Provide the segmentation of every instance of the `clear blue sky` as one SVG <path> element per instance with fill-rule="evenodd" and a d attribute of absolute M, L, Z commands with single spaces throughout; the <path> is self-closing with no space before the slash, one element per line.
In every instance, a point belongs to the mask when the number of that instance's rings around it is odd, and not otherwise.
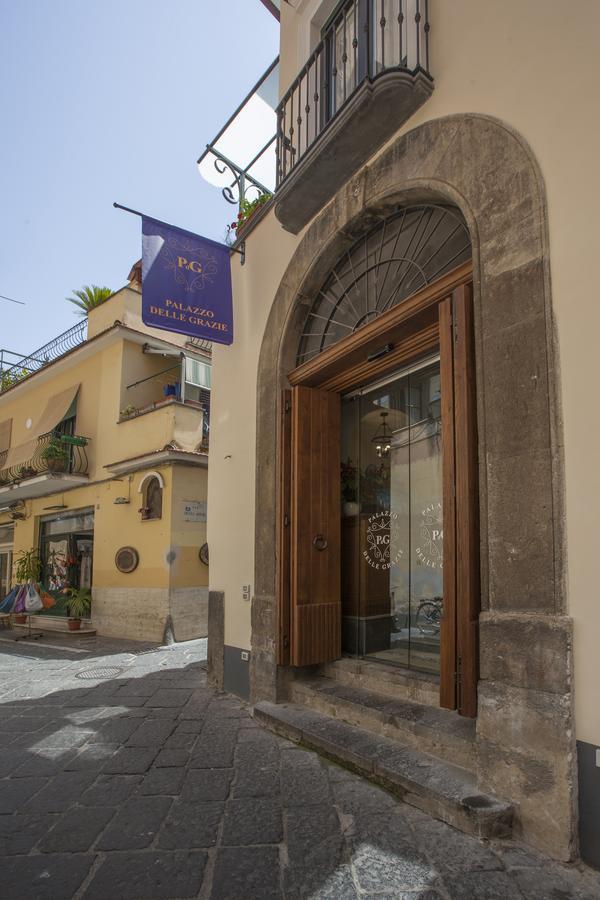
<path fill-rule="evenodd" d="M 64 297 L 87 282 L 121 288 L 133 262 L 140 256 L 140 219 L 112 208 L 115 201 L 221 241 L 234 209 L 197 174 L 196 159 L 278 52 L 278 23 L 258 0 L 17 0 L 0 2 L 0 294 L 28 301 L 25 308 L 0 300 L 0 347 L 29 353 L 79 320 Z"/>

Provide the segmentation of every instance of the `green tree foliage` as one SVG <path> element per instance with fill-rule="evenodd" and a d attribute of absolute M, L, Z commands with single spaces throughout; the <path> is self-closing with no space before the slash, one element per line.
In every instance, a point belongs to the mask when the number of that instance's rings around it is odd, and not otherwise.
<path fill-rule="evenodd" d="M 77 307 L 76 314 L 84 316 L 87 316 L 90 310 L 94 309 L 106 301 L 113 293 L 111 289 L 107 287 L 102 287 L 95 285 L 84 285 L 82 289 L 72 291 L 74 296 L 65 298 Z"/>
<path fill-rule="evenodd" d="M 8 370 L 0 371 L 0 393 L 7 390 L 18 382 L 23 378 L 27 376 L 28 373 L 26 369 L 19 369 L 21 370 L 10 371 Z"/>

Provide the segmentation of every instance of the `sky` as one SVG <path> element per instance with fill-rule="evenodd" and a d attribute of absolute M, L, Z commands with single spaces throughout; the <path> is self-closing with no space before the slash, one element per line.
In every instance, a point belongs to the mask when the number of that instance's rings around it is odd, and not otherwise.
<path fill-rule="evenodd" d="M 0 294 L 27 302 L 24 307 L 0 300 L 0 348 L 27 354 L 78 322 L 74 307 L 64 299 L 84 284 L 106 285 L 115 291 L 126 283 L 131 266 L 141 255 L 139 218 L 113 208 L 113 201 L 222 242 L 234 208 L 198 174 L 196 159 L 278 53 L 278 23 L 258 0 L 0 0 Z"/>

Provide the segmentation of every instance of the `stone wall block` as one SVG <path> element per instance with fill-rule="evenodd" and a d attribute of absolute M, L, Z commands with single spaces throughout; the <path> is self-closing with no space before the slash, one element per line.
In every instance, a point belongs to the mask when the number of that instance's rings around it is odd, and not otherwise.
<path fill-rule="evenodd" d="M 573 725 L 570 710 L 570 697 L 512 688 L 496 683 L 481 684 L 479 704 L 477 752 L 478 786 L 516 804 L 516 836 L 524 836 L 528 843 L 562 860 L 571 860 L 576 852 L 573 807 L 575 789 L 573 759 Z"/>
<path fill-rule="evenodd" d="M 512 271 L 542 258 L 543 254 L 543 230 L 538 214 L 519 219 L 506 221 L 504 228 L 486 236 L 480 243 L 481 274 L 483 291 L 488 279 L 503 273 Z M 536 300 L 539 312 L 545 309 L 544 285 L 540 282 L 532 298 Z"/>
<path fill-rule="evenodd" d="M 504 330 L 512 327 L 518 323 L 525 323 L 543 314 L 543 304 L 540 303 L 539 286 L 544 281 L 544 264 L 542 259 L 538 257 L 518 267 L 493 275 L 487 272 L 485 283 L 485 302 L 480 304 L 480 314 L 483 338 L 498 335 Z"/>
<path fill-rule="evenodd" d="M 486 442 L 491 454 L 516 456 L 523 453 L 549 448 L 551 436 L 549 427 L 548 372 L 546 345 L 546 321 L 542 314 L 483 339 L 483 369 L 485 382 L 483 386 L 486 400 Z M 520 473 L 514 472 L 517 479 Z"/>
<path fill-rule="evenodd" d="M 514 223 L 535 215 L 540 223 L 541 197 L 536 171 L 531 165 L 531 157 L 524 150 L 522 141 L 510 130 L 496 120 L 480 116 L 460 116 L 460 127 L 456 130 L 454 139 L 435 170 L 435 177 L 449 181 L 468 201 L 478 223 L 480 240 L 484 242 L 501 231 L 514 227 Z M 504 129 L 504 140 L 498 140 L 498 131 Z"/>
<path fill-rule="evenodd" d="M 486 462 L 487 474 L 488 558 L 489 606 L 491 610 L 555 612 L 555 599 L 554 547 L 551 454 L 549 449 L 509 456 L 494 455 L 490 445 Z M 521 427 L 520 418 L 515 414 L 515 427 Z"/>
<path fill-rule="evenodd" d="M 208 588 L 204 586 L 181 588 L 171 588 L 169 596 L 170 612 L 172 620 L 174 636 L 176 641 L 185 641 L 207 636 L 208 630 Z"/>
<path fill-rule="evenodd" d="M 480 677 L 482 681 L 498 681 L 510 686 L 563 695 L 572 689 L 572 621 L 567 617 L 528 615 L 496 615 L 492 613 L 485 613 L 480 616 L 479 640 L 480 644 Z"/>
<path fill-rule="evenodd" d="M 224 664 L 224 592 L 210 590 L 209 594 L 208 609 L 208 642 L 207 663 L 208 679 L 209 683 L 218 690 L 223 690 Z"/>
<path fill-rule="evenodd" d="M 93 587 L 92 622 L 98 633 L 103 636 L 162 643 L 165 627 L 170 610 L 169 589 L 146 587 Z"/>
<path fill-rule="evenodd" d="M 553 768 L 556 761 L 571 749 L 572 725 L 570 699 L 569 694 L 558 694 L 513 687 L 497 682 L 484 682 L 479 683 L 478 695 L 477 739 L 486 742 L 494 742 L 512 749 L 521 755 L 548 761 Z"/>
<path fill-rule="evenodd" d="M 398 191 L 402 184 L 413 179 L 431 178 L 451 145 L 459 127 L 459 123 L 450 117 L 435 120 L 406 133 L 401 140 L 396 140 L 385 149 L 382 154 L 369 164 L 369 177 L 365 200 L 369 205 L 385 194 L 392 194 Z"/>
<path fill-rule="evenodd" d="M 250 669 L 250 694 L 251 700 L 268 698 L 274 702 L 276 698 L 277 642 L 278 629 L 276 597 L 272 595 L 255 595 L 252 600 L 251 615 L 251 631 L 252 649 Z"/>

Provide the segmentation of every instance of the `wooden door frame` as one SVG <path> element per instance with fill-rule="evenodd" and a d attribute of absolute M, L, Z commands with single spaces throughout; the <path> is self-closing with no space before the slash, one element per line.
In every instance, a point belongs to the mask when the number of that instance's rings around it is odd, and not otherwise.
<path fill-rule="evenodd" d="M 452 428 L 444 433 L 444 526 L 445 548 L 452 547 L 444 568 L 445 615 L 441 637 L 440 705 L 468 716 L 476 716 L 477 652 L 477 622 L 479 610 L 479 544 L 477 506 L 477 442 L 476 437 L 474 347 L 472 315 L 472 288 L 473 264 L 468 261 L 289 373 L 288 380 L 292 386 L 306 386 L 341 394 L 370 383 L 439 350 L 444 357 L 441 375 L 447 389 L 442 392 L 443 418 Z M 289 415 L 290 391 L 284 391 L 281 400 L 279 437 L 278 546 L 278 664 L 289 665 L 289 636 L 290 506 L 288 465 Z M 460 330 L 461 347 L 456 351 L 454 345 Z M 464 418 L 456 428 L 458 414 Z"/>

